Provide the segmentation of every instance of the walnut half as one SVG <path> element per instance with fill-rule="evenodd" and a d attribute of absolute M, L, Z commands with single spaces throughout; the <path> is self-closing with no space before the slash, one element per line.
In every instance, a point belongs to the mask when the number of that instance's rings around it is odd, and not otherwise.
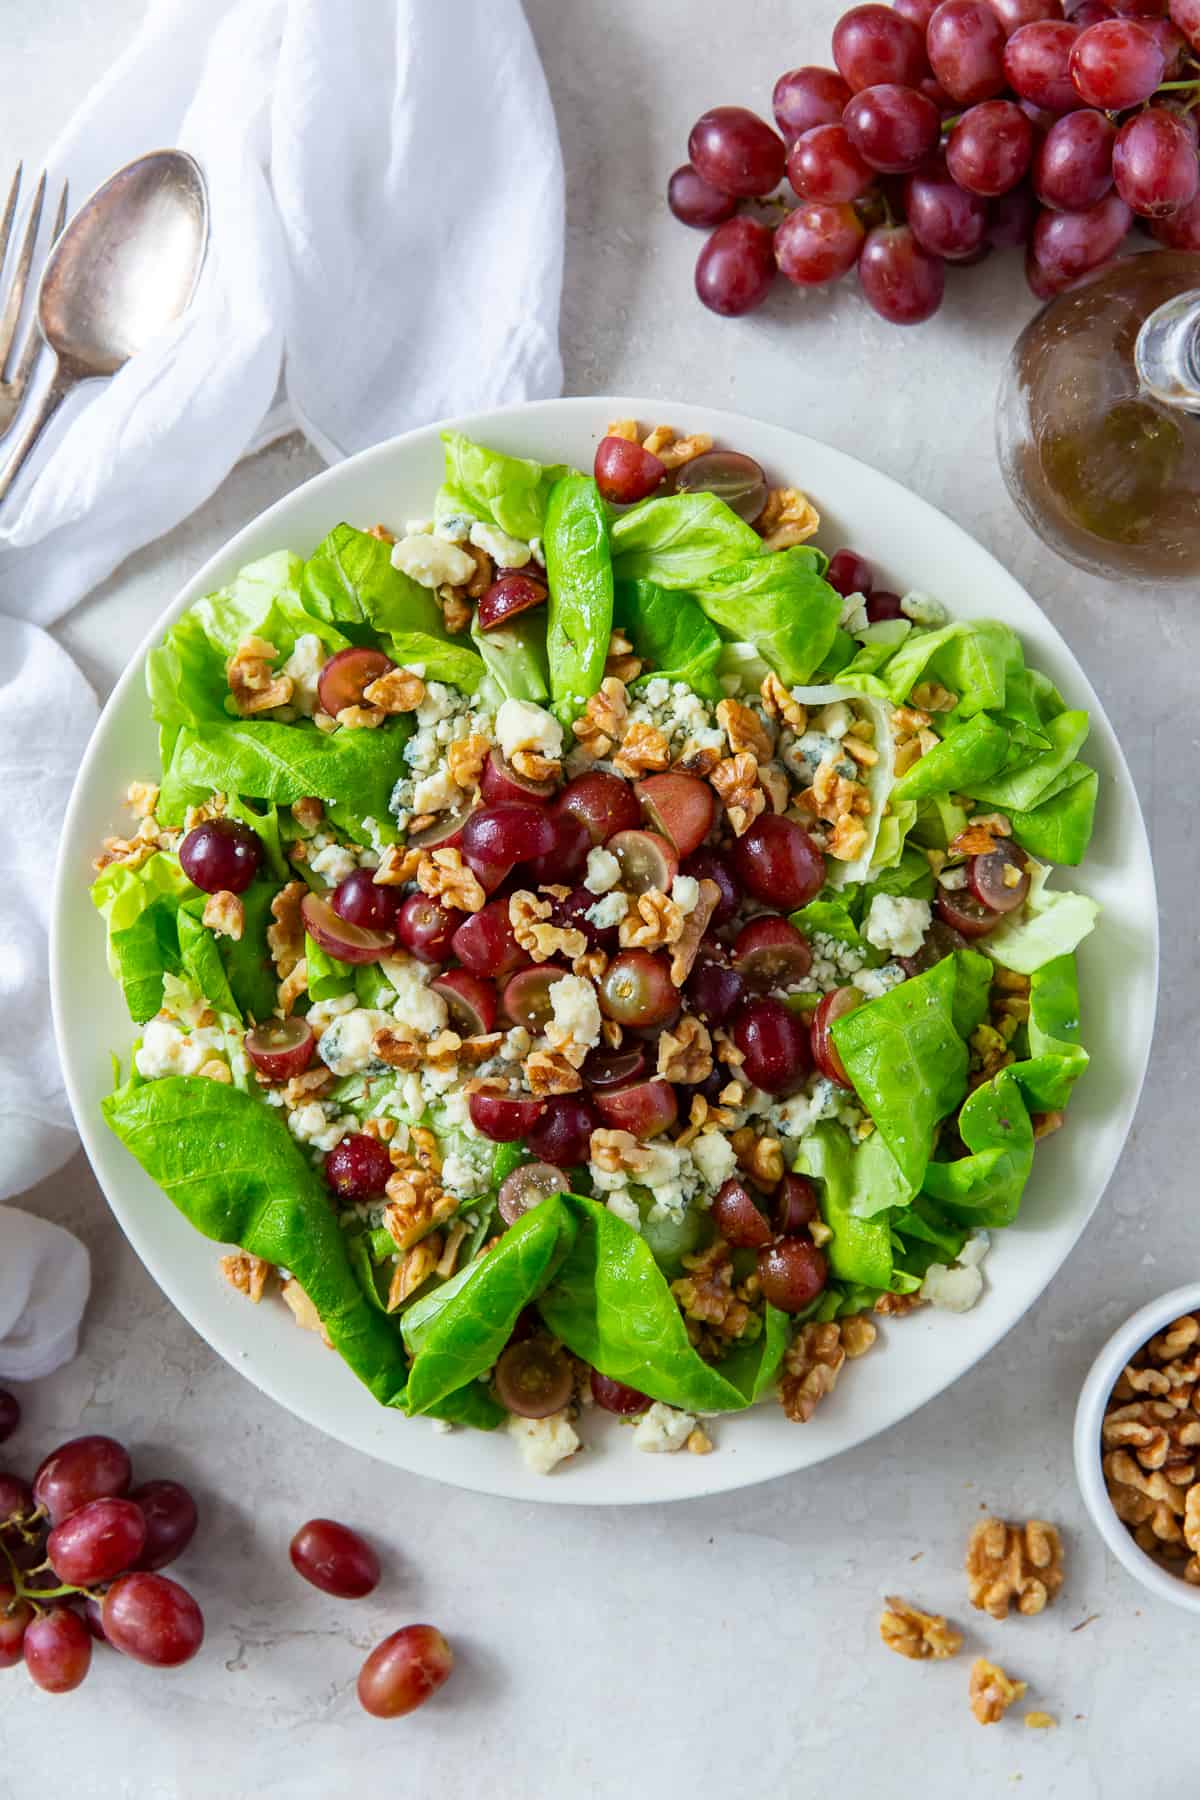
<path fill-rule="evenodd" d="M 1020 1526 L 990 1517 L 978 1521 L 971 1534 L 965 1560 L 971 1604 L 998 1620 L 1006 1618 L 1013 1603 L 1022 1615 L 1037 1615 L 1052 1601 L 1061 1588 L 1064 1576 L 1062 1543 L 1057 1528 L 1040 1520 L 1031 1520 Z"/>

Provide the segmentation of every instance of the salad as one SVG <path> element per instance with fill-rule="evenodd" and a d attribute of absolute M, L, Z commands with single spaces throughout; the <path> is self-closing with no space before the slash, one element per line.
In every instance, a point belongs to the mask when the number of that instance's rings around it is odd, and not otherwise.
<path fill-rule="evenodd" d="M 103 1110 L 109 1126 L 199 1232 L 223 1245 L 222 1272 L 254 1302 L 276 1292 L 386 1406 L 452 1426 L 509 1430 L 532 1468 L 547 1472 L 580 1447 L 592 1406 L 627 1417 L 639 1449 L 709 1451 L 712 1418 L 765 1401 L 803 1423 L 888 1315 L 975 1303 L 990 1233 L 1015 1222 L 1039 1137 L 1056 1127 L 1089 1057 L 1080 1042 L 1075 952 L 1098 912 L 1089 897 L 1048 883 L 1051 864 L 1078 865 L 1090 838 L 1099 779 L 1079 756 L 1089 729 L 1000 621 L 952 619 L 932 596 L 882 592 L 860 557 L 816 549 L 817 512 L 739 453 L 620 420 L 599 445 L 594 474 L 539 464 L 445 433 L 445 479 L 426 518 L 363 530 L 341 522 L 307 559 L 284 551 L 254 563 L 180 617 L 147 660 L 162 768 L 127 795 L 137 825 L 105 842 L 92 894 L 107 927 L 107 959 L 140 1034 Z"/>

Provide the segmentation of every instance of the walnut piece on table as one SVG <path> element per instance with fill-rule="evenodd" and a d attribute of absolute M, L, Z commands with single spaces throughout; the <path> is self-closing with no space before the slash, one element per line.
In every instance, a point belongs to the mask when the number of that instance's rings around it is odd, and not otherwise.
<path fill-rule="evenodd" d="M 963 1643 L 963 1635 L 942 1616 L 925 1613 L 898 1596 L 888 1596 L 879 1626 L 881 1639 L 887 1648 L 912 1660 L 946 1659 L 958 1653 Z"/>
<path fill-rule="evenodd" d="M 987 1725 L 999 1721 L 1010 1707 L 1026 1693 L 1027 1682 L 1011 1679 L 998 1665 L 979 1657 L 971 1666 L 968 1691 L 972 1713 L 980 1724 Z"/>
<path fill-rule="evenodd" d="M 1021 1614 L 1031 1616 L 1039 1613 L 1055 1598 L 1063 1583 L 1063 1549 L 1057 1528 L 1038 1519 L 1018 1526 L 990 1517 L 980 1520 L 972 1530 L 965 1558 L 971 1604 L 999 1621 L 1007 1617 L 1013 1603 Z"/>

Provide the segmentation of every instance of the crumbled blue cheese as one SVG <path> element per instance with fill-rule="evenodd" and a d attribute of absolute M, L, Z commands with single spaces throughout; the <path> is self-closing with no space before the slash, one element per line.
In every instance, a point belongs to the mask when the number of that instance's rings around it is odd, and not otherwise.
<path fill-rule="evenodd" d="M 318 687 L 319 677 L 328 656 L 319 638 L 314 634 L 305 633 L 298 638 L 291 655 L 282 666 L 282 673 L 291 678 L 293 685 L 291 706 L 298 713 L 310 718 L 319 706 Z"/>
<path fill-rule="evenodd" d="M 634 1429 L 633 1442 L 638 1450 L 650 1453 L 675 1453 L 683 1448 L 696 1425 L 695 1416 L 671 1407 L 661 1402 L 653 1402 Z"/>
<path fill-rule="evenodd" d="M 170 1020 L 154 1017 L 145 1026 L 141 1045 L 134 1058 L 139 1075 L 148 1080 L 174 1075 L 194 1076 L 206 1062 L 222 1054 L 225 1047 L 225 1033 L 216 1027 L 198 1028 L 186 1033 Z"/>
<path fill-rule="evenodd" d="M 309 860 L 308 867 L 335 888 L 359 867 L 358 858 L 354 852 L 336 843 L 330 843 Z"/>
<path fill-rule="evenodd" d="M 432 968 L 409 957 L 391 957 L 381 960 L 379 966 L 396 993 L 392 1008 L 396 1021 L 416 1038 L 433 1036 L 447 1025 L 448 1011 L 446 1000 L 428 986 L 434 972 Z"/>
<path fill-rule="evenodd" d="M 357 1130 L 357 1121 L 351 1116 L 330 1116 L 319 1101 L 310 1101 L 304 1106 L 289 1113 L 287 1119 L 288 1129 L 297 1140 L 319 1153 L 326 1153 L 334 1148 L 346 1134 Z"/>
<path fill-rule="evenodd" d="M 584 885 L 592 893 L 598 896 L 606 894 L 617 885 L 621 875 L 621 867 L 617 857 L 600 845 L 589 850 Z"/>
<path fill-rule="evenodd" d="M 878 894 L 873 898 L 865 923 L 864 935 L 873 946 L 897 956 L 913 956 L 919 951 L 931 922 L 932 913 L 929 902 L 904 896 Z"/>
<path fill-rule="evenodd" d="M 819 709 L 812 717 L 810 724 L 815 731 L 835 740 L 843 739 L 855 721 L 855 716 L 849 706 L 843 700 L 829 704 Z"/>
<path fill-rule="evenodd" d="M 714 716 L 701 698 L 683 682 L 670 683 L 665 677 L 653 677 L 642 688 L 631 691 L 629 717 L 631 721 L 653 725 L 667 737 L 673 754 L 677 756 L 689 749 L 710 748 L 725 751 L 725 733 L 715 723 Z"/>
<path fill-rule="evenodd" d="M 453 808 L 463 798 L 462 791 L 454 780 L 448 767 L 444 766 L 414 781 L 411 803 L 411 810 L 418 813 L 436 813 Z"/>
<path fill-rule="evenodd" d="M 852 975 L 852 984 L 870 999 L 878 998 L 895 986 L 899 985 L 907 979 L 907 972 L 901 964 L 895 961 L 890 961 L 877 969 L 863 969 Z"/>
<path fill-rule="evenodd" d="M 629 910 L 629 898 L 623 891 L 616 890 L 606 894 L 594 904 L 586 909 L 584 917 L 601 931 L 618 926 Z"/>
<path fill-rule="evenodd" d="M 916 625 L 931 628 L 939 628 L 947 623 L 949 614 L 943 603 L 933 597 L 918 591 L 912 591 L 903 596 L 900 603 L 902 613 Z"/>
<path fill-rule="evenodd" d="M 563 728 L 551 713 L 533 703 L 509 698 L 501 704 L 495 720 L 495 731 L 503 754 L 509 761 L 518 750 L 530 750 L 555 759 L 561 756 L 563 745 Z"/>
<path fill-rule="evenodd" d="M 403 533 L 403 537 L 426 535 L 433 533 L 433 521 L 427 518 L 410 520 L 405 522 Z"/>
<path fill-rule="evenodd" d="M 389 1014 L 377 1009 L 356 1007 L 333 1020 L 322 1033 L 317 1046 L 319 1057 L 336 1076 L 345 1076 L 361 1073 L 383 1073 L 388 1067 L 374 1051 L 374 1038 L 378 1032 L 391 1029 L 394 1022 Z"/>
<path fill-rule="evenodd" d="M 854 592 L 845 598 L 839 620 L 840 627 L 856 637 L 868 629 L 870 622 L 867 607 L 866 596 L 859 592 Z"/>
<path fill-rule="evenodd" d="M 634 1230 L 640 1232 L 641 1228 L 641 1216 L 638 1206 L 627 1187 L 622 1187 L 609 1194 L 606 1203 L 607 1209 Z"/>
<path fill-rule="evenodd" d="M 699 881 L 693 877 L 681 874 L 676 876 L 673 881 L 670 896 L 682 914 L 686 915 L 694 911 L 700 896 Z"/>
<path fill-rule="evenodd" d="M 334 1020 L 354 1010 L 357 1005 L 357 1000 L 353 992 L 313 1003 L 306 1016 L 310 1025 L 316 1032 L 322 1030 Z"/>
<path fill-rule="evenodd" d="M 566 1041 L 591 1048 L 599 1043 L 602 1029 L 602 1020 L 596 991 L 591 981 L 576 975 L 563 975 L 550 986 L 549 996 L 552 1013 L 552 1025 L 548 1028 L 560 1042 Z"/>
<path fill-rule="evenodd" d="M 845 755 L 838 737 L 817 729 L 810 729 L 798 737 L 788 731 L 782 734 L 780 745 L 780 756 L 786 767 L 803 785 L 811 785 L 819 766 L 828 763 L 845 779 L 856 779 L 857 768 Z"/>
<path fill-rule="evenodd" d="M 561 1462 L 575 1453 L 580 1448 L 580 1440 L 564 1410 L 544 1418 L 533 1419 L 510 1415 L 505 1428 L 519 1445 L 524 1462 L 533 1473 L 547 1475 Z"/>
<path fill-rule="evenodd" d="M 427 795 L 439 795 L 448 792 L 442 785 L 446 777 L 447 749 L 450 744 L 473 734 L 482 734 L 490 739 L 495 733 L 492 713 L 476 700 L 440 682 L 428 681 L 422 702 L 413 716 L 415 729 L 404 745 L 402 755 L 409 772 L 395 783 L 389 802 L 389 809 L 400 829 L 405 829 L 411 814 L 420 810 L 442 810 L 430 807 L 422 808 L 416 802 L 417 788 L 423 777 L 433 778 L 436 786 L 422 791 Z"/>
<path fill-rule="evenodd" d="M 492 1150 L 489 1144 L 483 1153 L 470 1156 L 463 1148 L 449 1150 L 444 1156 L 440 1178 L 442 1187 L 462 1201 L 487 1194 L 491 1186 Z"/>
<path fill-rule="evenodd" d="M 524 567 L 531 560 L 531 550 L 529 544 L 508 534 L 497 527 L 476 521 L 470 528 L 469 540 L 472 545 L 484 551 L 498 568 L 515 569 Z"/>
<path fill-rule="evenodd" d="M 956 865 L 943 868 L 937 876 L 938 885 L 949 891 L 958 891 L 964 889 L 968 882 L 968 875 L 965 865 Z"/>
<path fill-rule="evenodd" d="M 469 581 L 475 573 L 475 561 L 467 552 L 439 535 L 420 534 L 398 540 L 391 550 L 391 564 L 422 586 L 433 589 L 446 585 L 458 586 Z"/>
<path fill-rule="evenodd" d="M 736 1155 L 728 1139 L 722 1131 L 703 1132 L 691 1145 L 692 1158 L 707 1188 L 715 1192 L 733 1173 L 736 1167 Z"/>
<path fill-rule="evenodd" d="M 983 1279 L 980 1267 L 990 1248 L 990 1237 L 986 1231 L 977 1231 L 970 1236 L 960 1252 L 955 1266 L 933 1263 L 927 1271 L 920 1292 L 922 1298 L 939 1308 L 958 1313 L 970 1310 L 977 1302 L 983 1290 Z"/>
<path fill-rule="evenodd" d="M 472 525 L 476 523 L 473 516 L 457 511 L 439 515 L 433 523 L 432 530 L 436 536 L 452 544 L 462 544 L 468 541 Z"/>
<path fill-rule="evenodd" d="M 800 1140 L 816 1123 L 824 1119 L 836 1119 L 844 1098 L 833 1081 L 823 1076 L 818 1076 L 808 1084 L 808 1091 L 793 1096 L 773 1107 L 768 1115 L 777 1126 L 782 1136 Z"/>

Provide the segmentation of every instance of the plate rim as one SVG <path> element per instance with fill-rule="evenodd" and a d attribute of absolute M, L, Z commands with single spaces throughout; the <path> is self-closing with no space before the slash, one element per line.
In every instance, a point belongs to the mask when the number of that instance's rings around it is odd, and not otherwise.
<path fill-rule="evenodd" d="M 889 1431 L 949 1388 L 994 1350 L 1046 1290 L 1093 1218 L 1127 1144 L 1146 1079 L 1157 1008 L 1160 943 L 1156 877 L 1144 816 L 1120 740 L 1085 670 L 1045 609 L 991 551 L 948 514 L 871 463 L 789 426 L 703 403 L 627 395 L 574 395 L 530 402 L 442 420 L 397 435 L 315 474 L 249 520 L 211 554 L 151 621 L 102 709 L 73 781 L 56 856 L 50 915 L 49 951 L 52 1018 L 65 1089 L 84 1152 L 109 1209 L 150 1276 L 191 1326 L 222 1358 L 286 1411 L 341 1442 L 405 1471 L 482 1494 L 565 1505 L 628 1505 L 694 1499 L 747 1487 L 816 1465 Z M 626 1492 L 596 1494 L 566 1472 L 549 1482 L 526 1471 L 514 1444 L 497 1472 L 458 1464 L 451 1438 L 439 1440 L 439 1458 L 397 1456 L 340 1425 L 253 1360 L 223 1327 L 217 1306 L 201 1323 L 179 1294 L 170 1266 L 164 1266 L 132 1208 L 117 1199 L 101 1171 L 115 1146 L 82 1094 L 82 1073 L 72 1052 L 64 951 L 65 918 L 76 878 L 70 849 L 87 820 L 80 820 L 88 774 L 111 725 L 144 678 L 145 659 L 165 628 L 244 556 L 241 546 L 351 472 L 368 470 L 415 445 L 435 442 L 442 431 L 501 432 L 509 422 L 564 416 L 599 437 L 606 419 L 673 415 L 704 420 L 704 426 L 734 442 L 738 431 L 779 433 L 791 443 L 798 464 L 813 450 L 827 463 L 877 483 L 936 523 L 939 540 L 986 560 L 997 580 L 1019 592 L 1074 673 L 1072 698 L 1085 705 L 1107 734 L 1107 751 L 1132 807 L 1137 839 L 1134 858 L 1148 882 L 1149 968 L 1152 990 L 1135 1077 L 1122 1096 L 1118 1140 L 1099 1173 L 1090 1201 L 1020 1307 L 992 1330 L 978 1351 L 903 1397 L 884 1419 L 837 1429 L 835 1443 L 818 1443 L 817 1454 L 768 1459 L 770 1466 L 743 1471 L 732 1443 L 710 1458 L 637 1458 Z M 664 1486 L 643 1466 L 683 1462 L 692 1475 L 678 1490 Z M 821 1433 L 806 1426 L 810 1444 L 829 1435 L 830 1419 Z M 400 1416 L 405 1425 L 415 1428 L 425 1422 Z M 392 1422 L 386 1409 L 376 1407 L 381 1422 Z M 478 1438 L 484 1434 L 456 1433 L 457 1438 Z"/>

